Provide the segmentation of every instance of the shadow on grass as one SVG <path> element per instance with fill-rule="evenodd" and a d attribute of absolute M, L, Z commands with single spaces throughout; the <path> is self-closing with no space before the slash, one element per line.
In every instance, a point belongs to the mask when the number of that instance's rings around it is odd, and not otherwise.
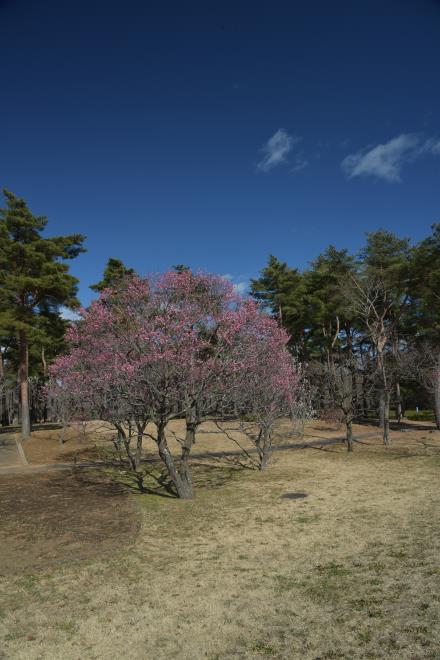
<path fill-rule="evenodd" d="M 53 422 L 49 422 L 51 423 L 46 423 L 32 424 L 32 431 L 49 430 L 47 431 L 54 430 L 58 430 L 62 428 L 62 424 Z M 20 426 L 0 426 L 0 434 L 7 433 L 15 433 L 20 432 L 21 428 Z"/>
<path fill-rule="evenodd" d="M 151 495 L 164 498 L 178 499 L 176 490 L 165 468 L 156 460 L 147 461 L 143 460 L 140 473 L 138 474 L 130 470 L 127 463 L 112 459 L 96 463 L 96 468 L 90 476 L 93 480 L 92 474 L 101 472 L 110 477 L 113 483 L 136 495 Z M 194 489 L 196 490 L 220 488 L 233 479 L 238 473 L 255 468 L 246 464 L 237 457 L 224 456 L 220 458 L 216 456 L 211 459 L 209 463 L 196 460 L 191 460 L 191 471 Z M 82 468 L 78 464 L 77 470 L 83 472 Z M 178 469 L 180 461 L 175 461 Z"/>
<path fill-rule="evenodd" d="M 400 423 L 394 420 L 390 420 L 390 429 L 396 431 L 435 431 L 436 429 L 435 425 L 433 421 L 425 420 L 417 421 L 417 423 L 409 423 L 408 421 L 402 420 Z M 356 420 L 356 424 L 363 426 L 370 426 L 375 425 L 380 428 L 379 424 L 379 420 L 376 418 L 362 418 Z"/>

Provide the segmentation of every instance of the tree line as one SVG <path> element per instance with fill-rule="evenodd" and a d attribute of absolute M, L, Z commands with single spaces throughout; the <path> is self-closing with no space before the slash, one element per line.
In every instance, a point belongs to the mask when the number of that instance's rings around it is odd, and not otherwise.
<path fill-rule="evenodd" d="M 325 416 L 334 415 L 345 422 L 347 433 L 347 449 L 353 449 L 352 421 L 377 416 L 382 427 L 385 444 L 389 443 L 390 410 L 394 410 L 396 419 L 401 420 L 407 406 L 432 405 L 438 428 L 440 421 L 440 224 L 434 224 L 430 235 L 415 245 L 385 230 L 367 234 L 365 246 L 356 254 L 330 246 L 304 270 L 287 265 L 272 255 L 258 278 L 251 281 L 251 296 L 285 330 L 290 351 L 302 368 L 302 392 L 307 379 L 316 412 Z M 46 419 L 48 415 L 46 390 L 50 365 L 72 345 L 66 333 L 69 322 L 62 317 L 62 308 L 78 309 L 77 280 L 69 271 L 69 261 L 84 251 L 85 237 L 80 234 L 46 237 L 47 218 L 33 215 L 25 201 L 5 190 L 6 207 L 0 210 L 0 415 L 3 425 L 20 422 L 24 439 L 29 436 L 32 422 Z M 110 257 L 101 281 L 90 287 L 98 293 L 116 289 L 139 276 L 117 259 Z M 193 276 L 187 266 L 180 264 L 172 271 L 184 278 Z M 244 412 L 237 389 L 235 400 L 229 404 Z M 248 389 L 242 389 L 241 393 L 251 409 L 252 401 Z M 258 400 L 256 378 L 254 400 Z M 141 289 L 146 281 L 137 280 Z"/>
<path fill-rule="evenodd" d="M 440 428 L 440 224 L 433 224 L 431 235 L 412 246 L 410 241 L 385 230 L 367 233 L 365 246 L 356 254 L 330 246 L 302 271 L 272 256 L 258 278 L 251 281 L 251 292 L 255 299 L 261 302 L 289 333 L 291 350 L 305 363 L 314 394 L 313 398 L 315 409 L 321 412 L 337 410 L 346 424 L 348 449 L 352 449 L 352 420 L 377 415 L 383 430 L 384 443 L 389 444 L 390 408 L 394 408 L 396 420 L 401 421 L 405 407 L 423 404 L 434 410 L 437 427 Z"/>

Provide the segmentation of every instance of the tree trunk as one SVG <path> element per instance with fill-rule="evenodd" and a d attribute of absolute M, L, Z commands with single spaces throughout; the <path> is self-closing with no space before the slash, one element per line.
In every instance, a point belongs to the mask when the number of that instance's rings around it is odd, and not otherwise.
<path fill-rule="evenodd" d="M 390 424 L 389 420 L 390 400 L 390 394 L 388 390 L 384 390 L 384 414 L 383 437 L 383 444 L 387 446 L 391 445 L 390 434 Z"/>
<path fill-rule="evenodd" d="M 381 412 L 383 415 L 383 444 L 388 447 L 391 443 L 389 433 L 390 429 L 389 419 L 390 401 L 390 392 L 388 384 L 387 374 L 383 355 L 382 351 L 379 355 L 379 365 L 381 381 L 380 399 L 381 405 Z"/>
<path fill-rule="evenodd" d="M 137 472 L 140 467 L 142 455 L 143 441 L 143 436 L 146 426 L 146 422 L 136 422 L 137 432 L 137 441 L 135 455 L 135 466 Z"/>
<path fill-rule="evenodd" d="M 353 438 L 352 421 L 346 419 L 346 439 L 347 449 L 348 453 L 353 451 Z"/>
<path fill-rule="evenodd" d="M 21 415 L 21 424 L 22 438 L 25 439 L 29 438 L 31 431 L 30 421 L 29 398 L 28 367 L 28 347 L 26 334 L 24 330 L 19 330 L 19 381 L 20 393 Z"/>
<path fill-rule="evenodd" d="M 257 447 L 260 460 L 259 469 L 262 470 L 266 469 L 270 459 L 272 448 L 272 441 L 271 434 L 270 430 L 266 429 L 260 432 Z"/>
<path fill-rule="evenodd" d="M 41 351 L 41 358 L 43 370 L 43 372 L 44 378 L 47 374 L 47 364 L 45 354 L 45 348 L 43 347 Z"/>
<path fill-rule="evenodd" d="M 401 392 L 400 383 L 398 380 L 396 383 L 396 419 L 398 423 L 400 423 L 403 415 L 403 412 L 401 398 Z"/>
<path fill-rule="evenodd" d="M 142 434 L 141 437 L 141 441 L 139 441 L 139 433 L 137 440 L 137 448 L 135 454 L 132 453 L 131 446 L 132 430 L 130 424 L 129 426 L 128 437 L 122 425 L 118 424 L 115 424 L 118 434 L 117 443 L 123 443 L 127 457 L 130 468 L 137 476 L 138 472 L 138 469 L 140 461 L 140 452 L 142 445 Z M 138 483 L 139 485 L 139 479 L 137 479 Z M 140 485 L 140 491 L 142 488 Z"/>
<path fill-rule="evenodd" d="M 169 449 L 165 434 L 165 423 L 157 423 L 157 443 L 160 457 L 167 469 L 170 478 L 176 490 L 178 497 L 182 499 L 192 499 L 193 495 L 188 489 L 186 485 L 182 480 L 176 467 L 174 459 Z"/>
<path fill-rule="evenodd" d="M 401 392 L 399 380 L 396 380 L 395 391 L 396 389 L 396 405 L 395 409 L 396 419 L 399 424 L 403 416 L 402 415 Z M 395 359 L 397 362 L 397 357 L 399 352 L 398 347 L 398 338 L 394 335 L 392 343 L 392 352 Z"/>
<path fill-rule="evenodd" d="M 379 424 L 380 428 L 384 428 L 385 416 L 385 392 L 383 388 L 381 388 L 379 398 Z"/>
<path fill-rule="evenodd" d="M 436 422 L 436 426 L 440 431 L 440 364 L 439 364 L 439 372 L 436 380 L 434 384 L 434 410 Z M 439 359 L 439 363 L 440 363 L 440 358 Z"/>
<path fill-rule="evenodd" d="M 185 438 L 182 448 L 181 462 L 179 472 L 185 494 L 184 499 L 192 499 L 194 496 L 191 473 L 189 466 L 189 458 L 191 449 L 195 441 L 197 425 L 195 422 L 187 422 Z"/>
<path fill-rule="evenodd" d="M 4 376 L 4 364 L 3 351 L 0 345 L 0 423 L 2 426 L 7 425 L 7 411 L 6 398 Z"/>

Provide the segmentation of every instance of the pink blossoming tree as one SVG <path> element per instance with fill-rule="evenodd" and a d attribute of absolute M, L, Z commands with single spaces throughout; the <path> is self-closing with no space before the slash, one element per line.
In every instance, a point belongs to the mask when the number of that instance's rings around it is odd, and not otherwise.
<path fill-rule="evenodd" d="M 226 407 L 241 416 L 247 415 L 258 428 L 256 446 L 264 468 L 269 456 L 273 424 L 276 418 L 289 412 L 298 392 L 298 382 L 294 365 L 286 348 L 287 337 L 274 321 L 260 311 L 256 305 L 236 295 L 229 281 L 213 275 L 184 271 L 166 273 L 157 279 L 130 277 L 116 290 L 107 290 L 83 312 L 81 320 L 70 329 L 68 337 L 70 349 L 67 355 L 59 358 L 52 367 L 52 395 L 71 407 L 70 415 L 83 419 L 100 419 L 114 425 L 119 443 L 125 448 L 130 469 L 137 475 L 139 487 L 143 487 L 141 463 L 143 437 L 147 436 L 153 439 L 177 494 L 181 498 L 193 498 L 189 458 L 201 422 L 224 411 Z M 179 462 L 170 452 L 166 432 L 168 423 L 175 417 L 185 417 L 187 431 L 181 441 L 181 454 Z M 149 421 L 154 424 L 155 433 L 146 432 Z"/>
<path fill-rule="evenodd" d="M 229 377 L 226 382 L 225 400 L 229 400 L 234 417 L 238 420 L 239 428 L 253 443 L 257 452 L 259 469 L 266 468 L 271 455 L 274 424 L 281 417 L 293 417 L 300 395 L 301 384 L 298 365 L 287 349 L 288 336 L 285 330 L 280 327 L 274 319 L 261 312 L 257 305 L 248 300 L 235 313 L 237 318 L 231 338 Z"/>

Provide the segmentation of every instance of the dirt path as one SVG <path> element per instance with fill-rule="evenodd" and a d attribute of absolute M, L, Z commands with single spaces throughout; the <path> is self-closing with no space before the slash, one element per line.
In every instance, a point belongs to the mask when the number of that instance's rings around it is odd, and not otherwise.
<path fill-rule="evenodd" d="M 0 469 L 7 469 L 11 467 L 23 467 L 28 464 L 23 451 L 20 451 L 20 446 L 17 442 L 14 437 L 8 436 L 0 437 Z"/>

